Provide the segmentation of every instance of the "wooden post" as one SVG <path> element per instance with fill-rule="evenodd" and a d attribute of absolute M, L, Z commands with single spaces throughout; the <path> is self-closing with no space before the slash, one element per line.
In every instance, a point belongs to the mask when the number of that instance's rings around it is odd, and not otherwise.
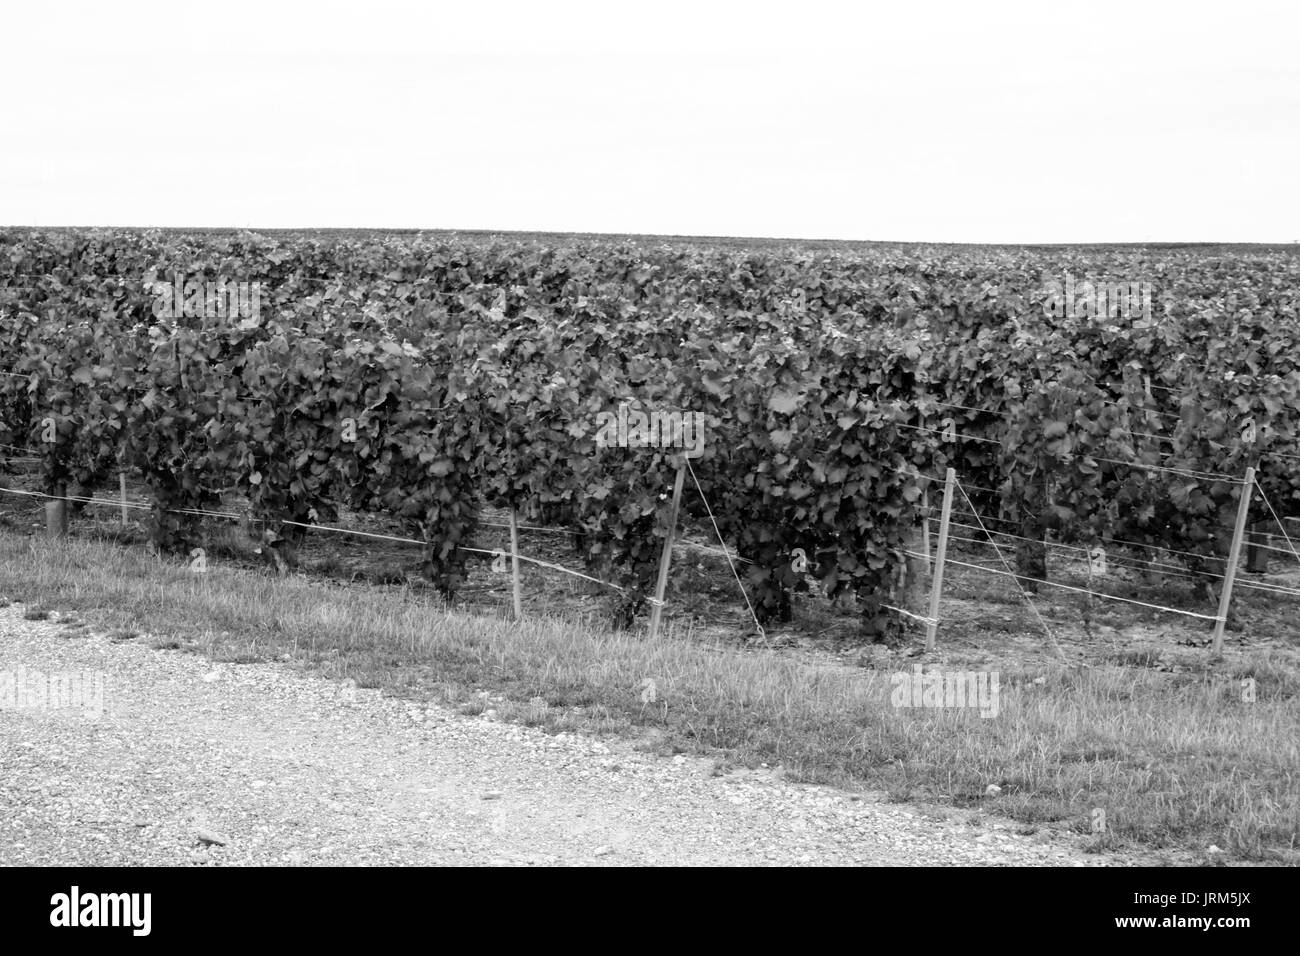
<path fill-rule="evenodd" d="M 512 565 L 514 617 L 518 620 L 522 619 L 521 590 L 517 525 L 517 516 L 516 509 L 512 506 L 510 514 L 511 553 Z"/>
<path fill-rule="evenodd" d="M 68 527 L 66 493 L 66 485 L 58 485 L 55 490 L 56 499 L 52 500 L 47 500 L 45 504 L 47 536 L 52 539 L 66 536 Z"/>
<path fill-rule="evenodd" d="M 927 575 L 933 573 L 931 542 L 930 510 L 927 490 L 922 492 L 922 503 L 924 515 L 923 528 L 923 551 L 925 558 Z"/>
<path fill-rule="evenodd" d="M 677 470 L 674 486 L 667 535 L 663 547 L 654 597 L 652 603 L 649 634 L 651 639 L 657 638 L 663 606 L 673 544 L 683 488 L 685 471 L 684 460 Z"/>
<path fill-rule="evenodd" d="M 930 601 L 926 637 L 926 651 L 935 649 L 943 573 L 948 540 L 949 524 L 956 478 L 954 468 L 948 468 L 945 477 L 945 484 L 937 546 L 932 577 Z"/>
<path fill-rule="evenodd" d="M 1251 537 L 1246 546 L 1247 556 L 1247 570 L 1253 573 L 1267 573 L 1269 564 L 1269 553 L 1266 549 L 1266 544 L 1272 545 L 1272 539 L 1266 530 L 1271 526 L 1266 522 L 1261 521 L 1251 525 L 1250 533 Z"/>
<path fill-rule="evenodd" d="M 179 354 L 179 342 L 174 336 L 172 341 L 174 360 L 177 368 L 178 376 L 178 382 L 182 390 L 188 390 L 188 383 L 185 371 L 181 364 Z"/>
<path fill-rule="evenodd" d="M 1093 604 L 1093 585 L 1094 581 L 1092 552 L 1090 548 L 1086 553 L 1088 567 L 1087 590 L 1084 601 L 1084 613 L 1085 633 L 1088 638 L 1092 638 Z"/>
<path fill-rule="evenodd" d="M 125 472 L 119 472 L 121 523 L 124 528 L 128 523 L 127 485 Z"/>
<path fill-rule="evenodd" d="M 1233 538 L 1227 563 L 1220 598 L 1218 614 L 1213 634 L 1212 656 L 1216 657 L 1221 654 L 1232 589 L 1239 561 L 1244 533 L 1255 485 L 1255 468 L 1251 466 L 1247 468 L 1241 493 Z"/>

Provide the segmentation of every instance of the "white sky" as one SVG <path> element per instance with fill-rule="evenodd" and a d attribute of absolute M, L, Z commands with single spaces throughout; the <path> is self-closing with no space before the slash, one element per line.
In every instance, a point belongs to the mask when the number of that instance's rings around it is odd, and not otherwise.
<path fill-rule="evenodd" d="M 1291 241 L 1300 239 L 1300 3 L 1229 2 L 826 3 L 602 2 L 277 2 L 198 4 L 132 2 L 11 3 L 0 8 L 0 43 L 7 80 L 0 130 L 0 224 L 421 227 L 995 242 L 1180 241 Z"/>

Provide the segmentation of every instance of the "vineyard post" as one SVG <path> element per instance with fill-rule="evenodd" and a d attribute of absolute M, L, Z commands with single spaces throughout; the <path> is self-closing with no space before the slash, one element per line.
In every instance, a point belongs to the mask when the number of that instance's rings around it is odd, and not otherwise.
<path fill-rule="evenodd" d="M 68 527 L 66 503 L 66 485 L 60 484 L 55 489 L 56 498 L 45 502 L 47 537 L 56 538 L 66 536 Z"/>
<path fill-rule="evenodd" d="M 675 532 L 683 489 L 685 470 L 685 460 L 678 468 L 675 480 L 671 505 L 668 527 L 660 562 L 654 597 L 652 601 L 649 635 L 652 640 L 657 637 L 663 605 Z"/>
<path fill-rule="evenodd" d="M 926 636 L 926 651 L 935 649 L 942 582 L 948 539 L 949 525 L 954 489 L 956 481 L 955 470 L 951 467 L 946 470 L 944 492 L 936 552 L 932 577 Z"/>
<path fill-rule="evenodd" d="M 126 476 L 123 470 L 119 475 L 121 522 L 123 527 L 127 526 L 128 522 L 127 489 Z"/>
<path fill-rule="evenodd" d="M 1247 561 L 1247 570 L 1253 573 L 1267 573 L 1268 569 L 1269 554 L 1266 548 L 1273 543 L 1271 536 L 1267 532 L 1270 523 L 1261 521 L 1250 525 L 1250 538 L 1246 543 Z"/>
<path fill-rule="evenodd" d="M 513 596 L 514 614 L 515 620 L 520 620 L 522 616 L 520 571 L 519 566 L 519 555 L 517 525 L 517 513 L 516 508 L 512 506 L 510 514 L 511 557 L 512 563 Z"/>
<path fill-rule="evenodd" d="M 931 542 L 930 508 L 927 488 L 922 494 L 923 524 L 923 551 L 925 558 L 927 573 L 933 573 Z"/>
<path fill-rule="evenodd" d="M 1239 561 L 1244 533 L 1255 483 L 1255 468 L 1251 466 L 1247 468 L 1240 496 L 1233 538 L 1225 571 L 1218 612 L 1214 630 L 1211 657 L 1217 657 L 1221 654 L 1227 617 L 1230 605 L 1232 589 Z"/>
<path fill-rule="evenodd" d="M 188 385 L 186 373 L 180 362 L 179 349 L 179 343 L 174 336 L 172 341 L 173 349 L 173 353 L 178 375 L 178 383 L 182 390 L 188 390 Z"/>

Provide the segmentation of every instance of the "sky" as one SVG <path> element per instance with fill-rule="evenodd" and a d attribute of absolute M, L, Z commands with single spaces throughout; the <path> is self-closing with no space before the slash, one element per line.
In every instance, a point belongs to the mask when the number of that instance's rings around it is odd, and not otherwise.
<path fill-rule="evenodd" d="M 9 79 L 0 129 L 0 225 L 55 225 L 432 228 L 969 242 L 1300 241 L 1300 3 L 955 2 L 689 2 L 361 2 L 7 3 L 0 45 Z"/>

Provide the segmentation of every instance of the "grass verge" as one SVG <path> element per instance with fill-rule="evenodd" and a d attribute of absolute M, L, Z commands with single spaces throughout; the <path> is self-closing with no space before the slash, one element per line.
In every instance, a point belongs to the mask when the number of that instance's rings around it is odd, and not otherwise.
<path fill-rule="evenodd" d="M 555 730 L 647 734 L 658 749 L 707 753 L 739 764 L 780 766 L 795 779 L 885 790 L 893 797 L 983 807 L 1033 825 L 1052 824 L 1091 834 L 1102 809 L 1107 829 L 1092 836 L 1096 848 L 1135 846 L 1204 850 L 1213 843 L 1235 859 L 1296 863 L 1300 794 L 1300 674 L 1270 654 L 1196 673 L 1165 674 L 1146 667 L 1047 668 L 999 675 L 997 716 L 983 717 L 974 708 L 895 708 L 893 675 L 868 669 L 806 665 L 777 653 L 706 644 L 672 632 L 652 645 L 640 632 L 612 633 L 573 620 L 531 619 L 518 623 L 449 611 L 407 592 L 337 586 L 303 577 L 281 578 L 217 565 L 202 575 L 134 549 L 91 541 L 56 543 L 0 532 L 0 593 L 25 605 L 76 611 L 122 638 L 142 630 L 159 646 L 188 648 L 230 662 L 292 657 L 329 676 L 413 699 L 446 702 L 469 713 L 482 708 L 480 691 L 495 695 L 498 716 Z M 1241 691 L 1245 678 L 1254 679 L 1253 701 Z"/>

